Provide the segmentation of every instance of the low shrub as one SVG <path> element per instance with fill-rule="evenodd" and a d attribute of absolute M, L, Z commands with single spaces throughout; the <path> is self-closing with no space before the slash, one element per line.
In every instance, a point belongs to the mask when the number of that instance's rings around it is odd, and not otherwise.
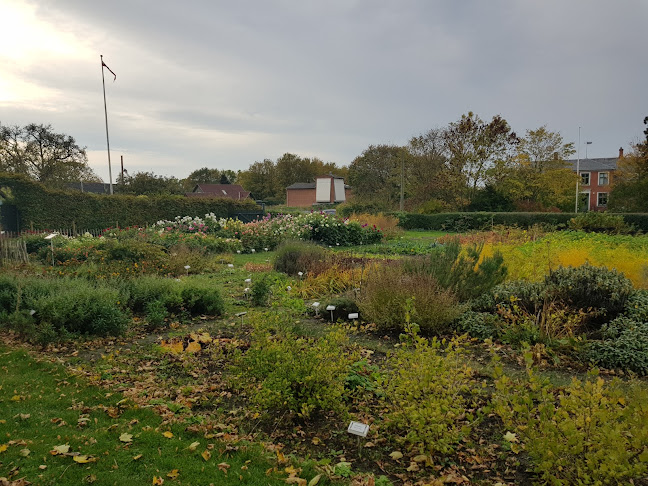
<path fill-rule="evenodd" d="M 602 323 L 613 319 L 623 311 L 627 301 L 634 291 L 631 281 L 622 274 L 614 270 L 585 264 L 579 267 L 560 267 L 545 278 L 545 294 L 552 300 L 560 302 L 574 310 L 582 310 L 588 312 L 588 325 L 594 330 L 600 327 Z"/>
<path fill-rule="evenodd" d="M 612 214 L 604 212 L 591 211 L 579 214 L 569 221 L 568 226 L 570 229 L 588 232 L 594 232 L 612 234 L 626 234 L 634 232 L 633 226 L 625 221 L 624 216 L 619 214 Z"/>
<path fill-rule="evenodd" d="M 414 335 L 413 345 L 406 346 L 396 352 L 391 363 L 392 371 L 385 376 L 382 388 L 387 406 L 387 411 L 384 416 L 386 427 L 398 436 L 399 440 L 425 454 L 436 455 L 443 455 L 452 453 L 460 442 L 470 434 L 472 427 L 478 419 L 474 411 L 478 405 L 482 387 L 476 380 L 473 372 L 467 364 L 464 348 L 460 341 L 455 340 L 448 343 L 445 347 L 434 338 L 431 342 Z"/>
<path fill-rule="evenodd" d="M 461 315 L 454 325 L 455 329 L 461 333 L 467 333 L 471 336 L 481 339 L 494 338 L 500 337 L 499 320 L 497 316 L 491 313 L 483 312 L 467 311 Z"/>
<path fill-rule="evenodd" d="M 327 250 L 316 244 L 309 242 L 294 240 L 284 242 L 277 248 L 274 263 L 274 269 L 292 276 L 296 276 L 299 272 L 311 274 L 317 274 L 322 272 L 328 267 L 329 259 Z"/>
<path fill-rule="evenodd" d="M 327 306 L 331 305 L 335 306 L 335 310 L 332 311 L 333 321 L 341 320 L 346 321 L 350 313 L 355 313 L 360 312 L 356 300 L 348 296 L 343 295 L 327 300 L 322 307 L 324 310 Z M 332 312 L 328 311 L 324 311 L 324 317 L 330 318 Z"/>
<path fill-rule="evenodd" d="M 99 335 L 118 335 L 124 332 L 130 320 L 129 316 L 120 304 L 119 291 L 103 286 L 93 286 L 89 283 L 81 279 L 73 280 L 66 280 L 65 285 L 57 286 L 56 292 L 34 299 L 32 304 L 39 321 L 49 323 L 57 330 L 64 330 L 71 333 Z"/>
<path fill-rule="evenodd" d="M 601 330 L 603 340 L 589 342 L 585 348 L 585 356 L 596 365 L 611 369 L 619 369 L 632 371 L 641 375 L 648 375 L 648 321 L 638 322 L 626 317 L 619 317 L 608 324 L 603 326 Z"/>
<path fill-rule="evenodd" d="M 270 295 L 272 287 L 272 282 L 270 278 L 266 275 L 261 277 L 254 280 L 250 290 L 252 304 L 256 306 L 263 306 L 268 303 L 268 299 Z"/>
<path fill-rule="evenodd" d="M 507 270 L 503 263 L 503 256 L 497 251 L 491 256 L 482 256 L 483 244 L 470 246 L 462 250 L 459 240 L 454 238 L 427 255 L 406 260 L 405 268 L 411 273 L 428 275 L 434 278 L 442 288 L 453 290 L 461 301 L 472 299 L 488 291 L 505 279 Z"/>
<path fill-rule="evenodd" d="M 450 290 L 442 288 L 437 282 L 436 278 L 428 274 L 406 272 L 398 263 L 375 268 L 368 273 L 358 300 L 358 306 L 363 315 L 363 320 L 374 322 L 380 331 L 402 331 L 405 322 L 407 302 L 413 298 L 413 311 L 416 321 L 425 334 L 439 334 L 450 330 L 450 325 L 463 311 L 454 293 Z"/>
<path fill-rule="evenodd" d="M 159 300 L 154 300 L 146 304 L 146 318 L 149 325 L 153 328 L 158 328 L 163 325 L 165 320 L 169 314 L 165 305 L 165 303 Z"/>
<path fill-rule="evenodd" d="M 183 298 L 181 294 L 182 284 L 172 279 L 163 278 L 154 276 L 143 276 L 136 279 L 132 279 L 124 282 L 120 288 L 123 300 L 132 311 L 137 314 L 145 313 L 150 302 L 158 302 L 162 304 L 169 313 L 178 313 L 182 309 L 183 303 Z"/>
<path fill-rule="evenodd" d="M 218 288 L 215 286 L 214 282 L 207 278 L 195 277 L 194 278 L 186 279 L 182 282 L 181 294 L 184 308 L 192 315 L 198 315 L 202 314 L 214 316 L 222 315 L 225 310 L 225 303 Z"/>
<path fill-rule="evenodd" d="M 576 484 L 600 485 L 632 484 L 634 479 L 644 478 L 648 471 L 648 391 L 638 383 L 623 384 L 617 380 L 607 383 L 594 373 L 584 380 L 573 379 L 571 385 L 562 390 L 554 390 L 548 382 L 539 378 L 529 366 L 527 383 L 518 384 L 503 374 L 501 366 L 496 366 L 496 391 L 493 397 L 493 408 L 512 436 L 508 444 L 514 452 L 526 451 L 533 468 L 543 483 L 559 486 Z M 532 360 L 528 352 L 526 357 L 528 366 Z"/>
<path fill-rule="evenodd" d="M 328 412 L 344 414 L 347 409 L 344 398 L 345 394 L 345 380 L 349 373 L 350 365 L 357 360 L 356 354 L 345 351 L 346 337 L 342 330 L 333 331 L 318 339 L 299 337 L 286 330 L 285 319 L 278 314 L 265 314 L 253 323 L 254 327 L 250 348 L 238 358 L 236 363 L 231 369 L 231 385 L 245 391 L 254 407 L 269 419 L 285 412 L 288 420 L 295 416 L 306 419 Z"/>

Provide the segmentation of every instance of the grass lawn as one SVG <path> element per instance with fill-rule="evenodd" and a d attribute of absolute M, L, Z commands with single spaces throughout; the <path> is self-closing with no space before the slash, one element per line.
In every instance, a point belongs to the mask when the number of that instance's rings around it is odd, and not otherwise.
<path fill-rule="evenodd" d="M 276 456 L 258 446 L 229 446 L 211 434 L 188 431 L 186 422 L 163 426 L 161 417 L 149 408 L 140 408 L 122 395 L 89 385 L 81 378 L 72 376 L 60 365 L 34 359 L 25 352 L 0 348 L 0 478 L 16 481 L 22 478 L 34 484 L 48 485 L 93 483 L 99 485 L 162 484 L 195 485 L 218 484 L 285 484 L 287 463 L 278 472 Z M 309 469 L 302 477 L 312 478 L 316 473 Z"/>

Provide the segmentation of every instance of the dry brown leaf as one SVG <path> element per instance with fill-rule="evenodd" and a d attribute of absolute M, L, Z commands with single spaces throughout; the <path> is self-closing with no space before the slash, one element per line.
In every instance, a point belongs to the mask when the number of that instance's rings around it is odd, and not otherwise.
<path fill-rule="evenodd" d="M 196 441 L 194 442 L 193 442 L 189 445 L 188 449 L 193 452 L 194 451 L 196 450 L 199 445 L 200 447 L 200 442 Z"/>
<path fill-rule="evenodd" d="M 217 465 L 217 466 L 220 470 L 226 474 L 227 474 L 228 470 L 231 466 L 228 463 L 222 462 Z"/>
<path fill-rule="evenodd" d="M 173 470 L 168 473 L 167 472 L 167 477 L 173 480 L 177 479 L 177 478 L 179 475 L 179 470 L 177 469 L 173 469 Z"/>
<path fill-rule="evenodd" d="M 170 431 L 165 431 L 162 435 L 167 438 L 169 438 L 169 439 L 174 437 L 174 434 Z"/>
<path fill-rule="evenodd" d="M 211 452 L 210 452 L 207 450 L 205 450 L 201 455 L 205 461 L 208 461 L 211 457 Z"/>
<path fill-rule="evenodd" d="M 188 353 L 196 353 L 200 351 L 201 347 L 200 343 L 196 342 L 197 341 L 193 341 L 189 342 L 185 350 Z"/>
<path fill-rule="evenodd" d="M 154 476 L 153 479 L 152 484 L 155 485 L 161 485 L 164 483 L 164 479 L 162 477 L 158 477 Z"/>

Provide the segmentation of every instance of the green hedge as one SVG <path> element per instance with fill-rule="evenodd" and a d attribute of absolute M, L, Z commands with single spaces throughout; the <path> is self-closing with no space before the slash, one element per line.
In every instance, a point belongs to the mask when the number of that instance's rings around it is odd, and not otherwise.
<path fill-rule="evenodd" d="M 494 225 L 517 226 L 523 228 L 527 228 L 537 224 L 547 224 L 557 226 L 566 226 L 574 214 L 570 213 L 503 213 L 472 212 L 470 213 L 445 213 L 429 214 L 397 213 L 396 215 L 399 219 L 399 225 L 407 230 L 413 229 L 457 231 L 479 230 L 488 229 Z"/>
<path fill-rule="evenodd" d="M 252 200 L 239 201 L 222 198 L 188 198 L 184 196 L 159 196 L 99 195 L 87 193 L 52 190 L 23 176 L 4 173 L 0 173 L 0 188 L 9 188 L 10 200 L 6 202 L 18 208 L 20 230 L 71 228 L 97 229 L 118 226 L 122 227 L 151 224 L 164 219 L 172 219 L 178 216 L 203 216 L 209 212 L 221 217 L 232 217 L 239 213 L 257 212 L 259 208 Z"/>
<path fill-rule="evenodd" d="M 575 218 L 575 213 L 496 212 L 492 213 L 488 212 L 443 213 L 431 214 L 401 213 L 393 213 L 399 220 L 399 226 L 407 230 L 415 229 L 428 230 L 462 231 L 490 229 L 493 225 L 516 226 L 522 228 L 528 228 L 537 224 L 551 225 L 560 228 L 566 228 L 571 218 Z M 636 231 L 648 232 L 648 213 L 630 213 L 621 215 L 627 224 L 633 225 Z"/>

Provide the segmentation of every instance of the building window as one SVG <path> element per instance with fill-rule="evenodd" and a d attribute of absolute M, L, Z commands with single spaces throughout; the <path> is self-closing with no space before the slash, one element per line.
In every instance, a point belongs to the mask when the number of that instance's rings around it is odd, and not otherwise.
<path fill-rule="evenodd" d="M 604 192 L 600 192 L 599 194 L 598 192 L 598 198 L 597 205 L 600 207 L 606 207 L 608 202 L 608 193 Z"/>
<path fill-rule="evenodd" d="M 598 174 L 598 185 L 601 186 L 605 186 L 609 184 L 609 173 L 607 172 L 602 172 Z"/>
<path fill-rule="evenodd" d="M 581 176 L 581 185 L 585 186 L 589 186 L 590 184 L 590 174 L 589 172 L 585 172 L 580 174 Z"/>

